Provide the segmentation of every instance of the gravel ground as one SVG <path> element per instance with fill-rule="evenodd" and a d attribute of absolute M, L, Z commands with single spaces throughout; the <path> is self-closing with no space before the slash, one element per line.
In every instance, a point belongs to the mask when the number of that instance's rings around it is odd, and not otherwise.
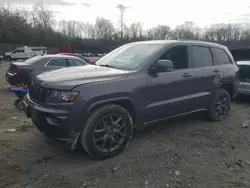
<path fill-rule="evenodd" d="M 43 135 L 41 135 L 26 117 L 14 107 L 13 102 L 16 98 L 12 93 L 8 92 L 8 85 L 4 79 L 4 73 L 9 63 L 0 63 L 0 173 L 0 187 L 3 188 L 53 188 L 81 188 L 86 187 L 109 188 L 185 188 L 237 188 L 250 187 L 250 137 L 250 128 L 242 128 L 242 123 L 250 118 L 250 100 L 246 99 L 234 102 L 230 116 L 226 121 L 213 123 L 208 121 L 198 114 L 186 117 L 173 119 L 167 122 L 160 123 L 140 131 L 136 132 L 131 143 L 124 153 L 116 157 L 102 161 L 96 161 L 88 157 L 85 153 L 80 151 L 72 152 L 66 151 L 59 145 L 46 139 Z M 18 130 L 10 133 L 5 130 L 13 128 Z"/>

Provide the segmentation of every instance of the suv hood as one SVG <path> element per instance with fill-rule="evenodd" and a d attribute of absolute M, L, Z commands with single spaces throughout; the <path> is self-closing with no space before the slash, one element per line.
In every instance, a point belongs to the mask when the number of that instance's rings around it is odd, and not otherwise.
<path fill-rule="evenodd" d="M 123 78 L 129 75 L 130 71 L 114 69 L 112 68 L 105 67 L 93 65 L 83 65 L 85 66 L 80 66 L 67 68 L 63 68 L 56 70 L 46 72 L 39 75 L 34 80 L 35 84 L 39 85 L 43 87 L 55 89 L 70 90 L 76 86 L 84 84 L 88 84 L 91 83 L 111 80 Z"/>

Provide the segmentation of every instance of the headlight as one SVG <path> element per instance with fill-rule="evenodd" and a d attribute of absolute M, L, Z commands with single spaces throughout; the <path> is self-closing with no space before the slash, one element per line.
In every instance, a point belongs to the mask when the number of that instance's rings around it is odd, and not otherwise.
<path fill-rule="evenodd" d="M 77 97 L 79 93 L 80 92 L 72 91 L 58 91 L 52 90 L 50 94 L 49 98 L 55 99 L 60 102 L 73 102 Z"/>

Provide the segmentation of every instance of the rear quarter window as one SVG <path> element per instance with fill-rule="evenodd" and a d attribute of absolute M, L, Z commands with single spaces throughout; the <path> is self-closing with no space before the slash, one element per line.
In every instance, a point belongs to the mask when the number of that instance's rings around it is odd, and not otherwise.
<path fill-rule="evenodd" d="M 81 66 L 85 64 L 86 64 L 86 63 L 77 59 L 68 59 L 69 66 Z"/>
<path fill-rule="evenodd" d="M 67 60 L 65 59 L 50 59 L 48 63 L 45 65 L 48 67 L 66 67 L 67 65 Z"/>
<path fill-rule="evenodd" d="M 212 48 L 215 58 L 216 61 L 215 62 L 216 65 L 221 65 L 230 64 L 231 62 L 231 61 L 228 55 L 225 50 L 218 48 Z"/>

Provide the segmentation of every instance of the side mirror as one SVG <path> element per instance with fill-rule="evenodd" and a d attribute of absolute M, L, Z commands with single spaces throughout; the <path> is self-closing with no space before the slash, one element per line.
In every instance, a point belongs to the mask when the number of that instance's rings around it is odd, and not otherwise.
<path fill-rule="evenodd" d="M 165 60 L 161 59 L 159 60 L 154 64 L 152 65 L 150 69 L 149 68 L 150 73 L 156 74 L 157 73 L 165 72 L 169 72 L 174 70 L 173 62 L 170 60 Z"/>

